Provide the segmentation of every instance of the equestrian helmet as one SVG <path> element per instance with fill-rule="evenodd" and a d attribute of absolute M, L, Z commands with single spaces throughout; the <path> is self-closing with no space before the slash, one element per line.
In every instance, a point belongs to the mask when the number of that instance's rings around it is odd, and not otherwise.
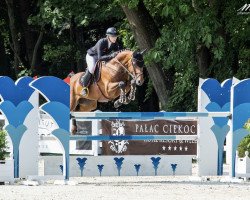
<path fill-rule="evenodd" d="M 108 28 L 106 31 L 106 35 L 109 36 L 118 36 L 116 28 L 112 27 Z"/>

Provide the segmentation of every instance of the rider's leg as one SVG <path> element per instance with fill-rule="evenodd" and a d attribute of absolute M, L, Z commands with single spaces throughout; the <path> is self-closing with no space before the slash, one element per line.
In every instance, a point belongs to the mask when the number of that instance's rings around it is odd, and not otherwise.
<path fill-rule="evenodd" d="M 81 81 L 83 88 L 81 94 L 84 96 L 88 95 L 88 86 L 92 76 L 95 70 L 95 61 L 94 57 L 93 57 L 88 54 L 86 55 L 87 69 L 84 76 L 81 77 Z"/>
<path fill-rule="evenodd" d="M 81 81 L 80 81 L 83 87 L 82 92 L 81 90 L 81 95 L 86 96 L 88 95 L 88 86 L 91 79 L 92 75 L 88 70 L 87 68 L 84 75 L 84 76 L 81 77 Z"/>
<path fill-rule="evenodd" d="M 86 54 L 86 58 L 87 66 L 88 71 L 93 75 L 95 71 L 96 63 L 96 58 L 93 56 L 88 55 L 90 54 Z"/>

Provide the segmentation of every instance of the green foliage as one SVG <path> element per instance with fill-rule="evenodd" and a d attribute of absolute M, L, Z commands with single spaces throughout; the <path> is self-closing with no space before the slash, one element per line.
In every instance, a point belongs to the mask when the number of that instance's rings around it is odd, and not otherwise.
<path fill-rule="evenodd" d="M 139 48 L 138 47 L 135 41 L 133 33 L 130 30 L 130 29 L 128 21 L 125 19 L 124 19 L 120 26 L 119 31 L 120 38 L 122 38 L 122 42 L 124 46 L 125 47 L 129 49 L 135 50 Z"/>
<path fill-rule="evenodd" d="M 249 132 L 250 130 L 250 119 L 247 119 L 249 120 L 245 123 L 244 128 L 248 130 Z"/>
<path fill-rule="evenodd" d="M 124 15 L 119 6 L 113 1 L 107 0 L 102 2 L 95 0 L 88 0 L 84 1 L 78 0 L 70 1 L 72 0 L 39 0 L 38 6 L 39 12 L 30 16 L 28 23 L 36 26 L 40 26 L 44 31 L 46 35 L 43 41 L 43 60 L 47 64 L 49 64 L 48 68 L 50 75 L 68 74 L 71 70 L 77 72 L 77 70 L 85 68 L 85 60 L 86 50 L 91 46 L 99 39 L 105 35 L 105 31 L 107 27 L 112 26 L 121 19 L 119 27 L 123 20 Z M 125 29 L 121 29 L 122 34 L 127 34 L 127 26 Z M 63 69 L 59 66 L 67 66 Z M 68 70 L 63 72 L 62 70 Z"/>
<path fill-rule="evenodd" d="M 10 36 L 8 30 L 7 24 L 4 20 L 0 19 L 0 37 L 2 37 L 4 42 L 5 52 L 5 53 L 9 55 L 10 53 L 9 45 L 10 43 Z"/>
<path fill-rule="evenodd" d="M 119 5 L 124 5 L 129 7 L 130 8 L 134 8 L 138 5 L 139 1 L 140 0 L 115 0 L 114 2 L 118 4 Z"/>
<path fill-rule="evenodd" d="M 245 155 L 245 151 L 246 151 L 250 152 L 250 135 L 249 135 L 245 137 L 240 143 L 238 147 L 239 157 L 244 157 Z"/>
<path fill-rule="evenodd" d="M 244 138 L 240 143 L 238 147 L 239 157 L 244 157 L 245 155 L 245 151 L 246 151 L 250 152 L 250 119 L 247 119 L 249 120 L 245 123 L 244 128 L 249 131 L 249 135 Z"/>
<path fill-rule="evenodd" d="M 70 45 L 66 45 L 68 44 L 63 45 L 63 44 L 59 46 L 54 46 L 51 44 L 46 44 L 48 45 L 44 45 L 44 55 L 43 57 L 45 61 L 49 61 L 53 63 L 55 63 L 59 61 L 64 61 L 72 59 L 72 60 L 76 58 L 72 57 L 71 53 L 73 49 L 74 48 Z"/>
<path fill-rule="evenodd" d="M 145 97 L 144 102 L 149 99 L 153 92 L 153 84 L 151 80 L 150 79 L 147 85 L 146 93 Z"/>
<path fill-rule="evenodd" d="M 156 20 L 161 32 L 161 36 L 157 41 L 155 47 L 148 53 L 147 62 L 149 66 L 151 61 L 162 63 L 165 70 L 168 70 L 174 67 L 176 73 L 174 78 L 175 82 L 168 106 L 168 110 L 178 110 L 193 111 L 197 110 L 196 101 L 196 90 L 198 85 L 199 69 L 197 62 L 197 48 L 204 45 L 210 53 L 210 65 L 207 71 L 207 77 L 213 77 L 221 81 L 233 76 L 243 79 L 249 77 L 250 72 L 249 59 L 249 36 L 250 30 L 248 25 L 249 21 L 249 16 L 238 16 L 236 10 L 245 4 L 243 1 L 236 2 L 231 0 L 227 2 L 215 2 L 211 4 L 207 1 L 186 1 L 182 0 L 172 1 L 164 1 L 160 0 L 154 1 L 147 0 L 146 2 L 152 5 L 150 11 Z"/>
<path fill-rule="evenodd" d="M 0 130 L 0 160 L 5 160 L 7 152 L 6 149 L 7 151 L 7 137 L 6 139 L 7 135 L 6 132 L 4 130 Z"/>
<path fill-rule="evenodd" d="M 178 0 L 142 0 L 154 20 L 161 35 L 156 42 L 153 48 L 146 53 L 145 60 L 146 67 L 150 67 L 151 62 L 159 63 L 159 66 L 163 66 L 164 73 L 173 72 L 173 79 L 174 83 L 170 93 L 169 103 L 167 109 L 170 111 L 197 111 L 197 95 L 198 79 L 201 75 L 197 61 L 198 51 L 199 47 L 206 47 L 209 53 L 208 58 L 209 66 L 206 70 L 206 77 L 216 78 L 221 81 L 234 76 L 240 79 L 249 78 L 250 74 L 249 57 L 250 53 L 249 42 L 249 38 L 250 28 L 249 23 L 250 15 L 237 15 L 237 10 L 245 4 L 244 0 L 234 1 L 235 0 L 222 1 L 192 0 L 194 1 Z M 127 19 L 122 9 L 121 5 L 126 5 L 130 8 L 136 8 L 140 0 L 106 0 L 102 1 L 96 0 L 38 0 L 37 7 L 35 11 L 31 13 L 28 22 L 34 28 L 34 32 L 39 32 L 44 29 L 44 35 L 41 48 L 42 54 L 42 59 L 47 65 L 49 75 L 55 75 L 63 77 L 72 70 L 83 68 L 78 65 L 85 65 L 85 58 L 86 50 L 94 44 L 99 39 L 105 35 L 105 31 L 107 27 L 113 26 L 117 27 L 124 46 L 133 50 L 138 49 L 134 34 L 131 30 Z M 0 14 L 0 35 L 4 40 L 5 51 L 12 62 L 14 60 L 11 48 L 12 43 L 8 25 L 8 17 L 7 12 Z M 147 94 L 145 99 L 149 98 L 152 93 L 153 85 L 150 80 L 147 89 Z M 18 76 L 29 75 L 33 72 L 28 69 L 23 69 Z M 136 103 L 127 109 L 136 110 Z M 143 27 L 147 30 L 147 24 Z M 111 109 L 108 104 L 107 109 Z M 160 80 L 166 82 L 169 80 Z"/>
<path fill-rule="evenodd" d="M 32 76 L 33 74 L 33 70 L 31 69 L 24 69 L 22 70 L 18 73 L 17 78 L 19 78 L 25 76 Z"/>

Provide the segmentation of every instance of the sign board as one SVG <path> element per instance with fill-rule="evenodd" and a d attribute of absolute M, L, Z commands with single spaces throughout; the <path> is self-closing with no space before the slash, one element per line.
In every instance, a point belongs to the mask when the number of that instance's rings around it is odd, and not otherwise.
<path fill-rule="evenodd" d="M 77 131 L 75 135 L 91 135 L 92 133 L 92 121 L 76 121 L 77 129 Z M 76 141 L 76 149 L 79 150 L 91 150 L 92 148 L 92 142 L 90 141 L 83 141 L 79 140 L 81 141 Z"/>
<path fill-rule="evenodd" d="M 102 134 L 105 135 L 197 135 L 197 121 L 191 120 L 161 120 L 139 121 L 108 120 L 102 120 L 101 124 L 102 126 Z M 107 141 L 103 142 L 102 147 L 102 154 L 105 155 L 197 155 L 197 142 L 190 140 L 152 140 L 136 141 L 116 140 L 114 141 Z"/>

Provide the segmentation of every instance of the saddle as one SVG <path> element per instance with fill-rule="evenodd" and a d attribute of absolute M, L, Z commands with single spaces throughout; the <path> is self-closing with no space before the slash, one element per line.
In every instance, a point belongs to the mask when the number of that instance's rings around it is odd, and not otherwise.
<path fill-rule="evenodd" d="M 96 84 L 100 79 L 101 73 L 102 65 L 104 65 L 107 63 L 104 61 L 99 61 L 101 60 L 97 61 L 95 68 L 94 76 L 92 78 L 91 83 L 95 82 Z"/>
<path fill-rule="evenodd" d="M 95 70 L 94 74 L 91 78 L 86 86 L 86 87 L 90 87 L 88 86 L 94 83 L 96 83 L 100 80 L 102 65 L 105 65 L 106 62 L 104 61 L 100 61 L 100 60 L 96 62 Z M 80 83 L 82 86 L 82 79 L 81 77 L 79 81 Z M 82 76 L 84 76 L 83 74 Z"/>

